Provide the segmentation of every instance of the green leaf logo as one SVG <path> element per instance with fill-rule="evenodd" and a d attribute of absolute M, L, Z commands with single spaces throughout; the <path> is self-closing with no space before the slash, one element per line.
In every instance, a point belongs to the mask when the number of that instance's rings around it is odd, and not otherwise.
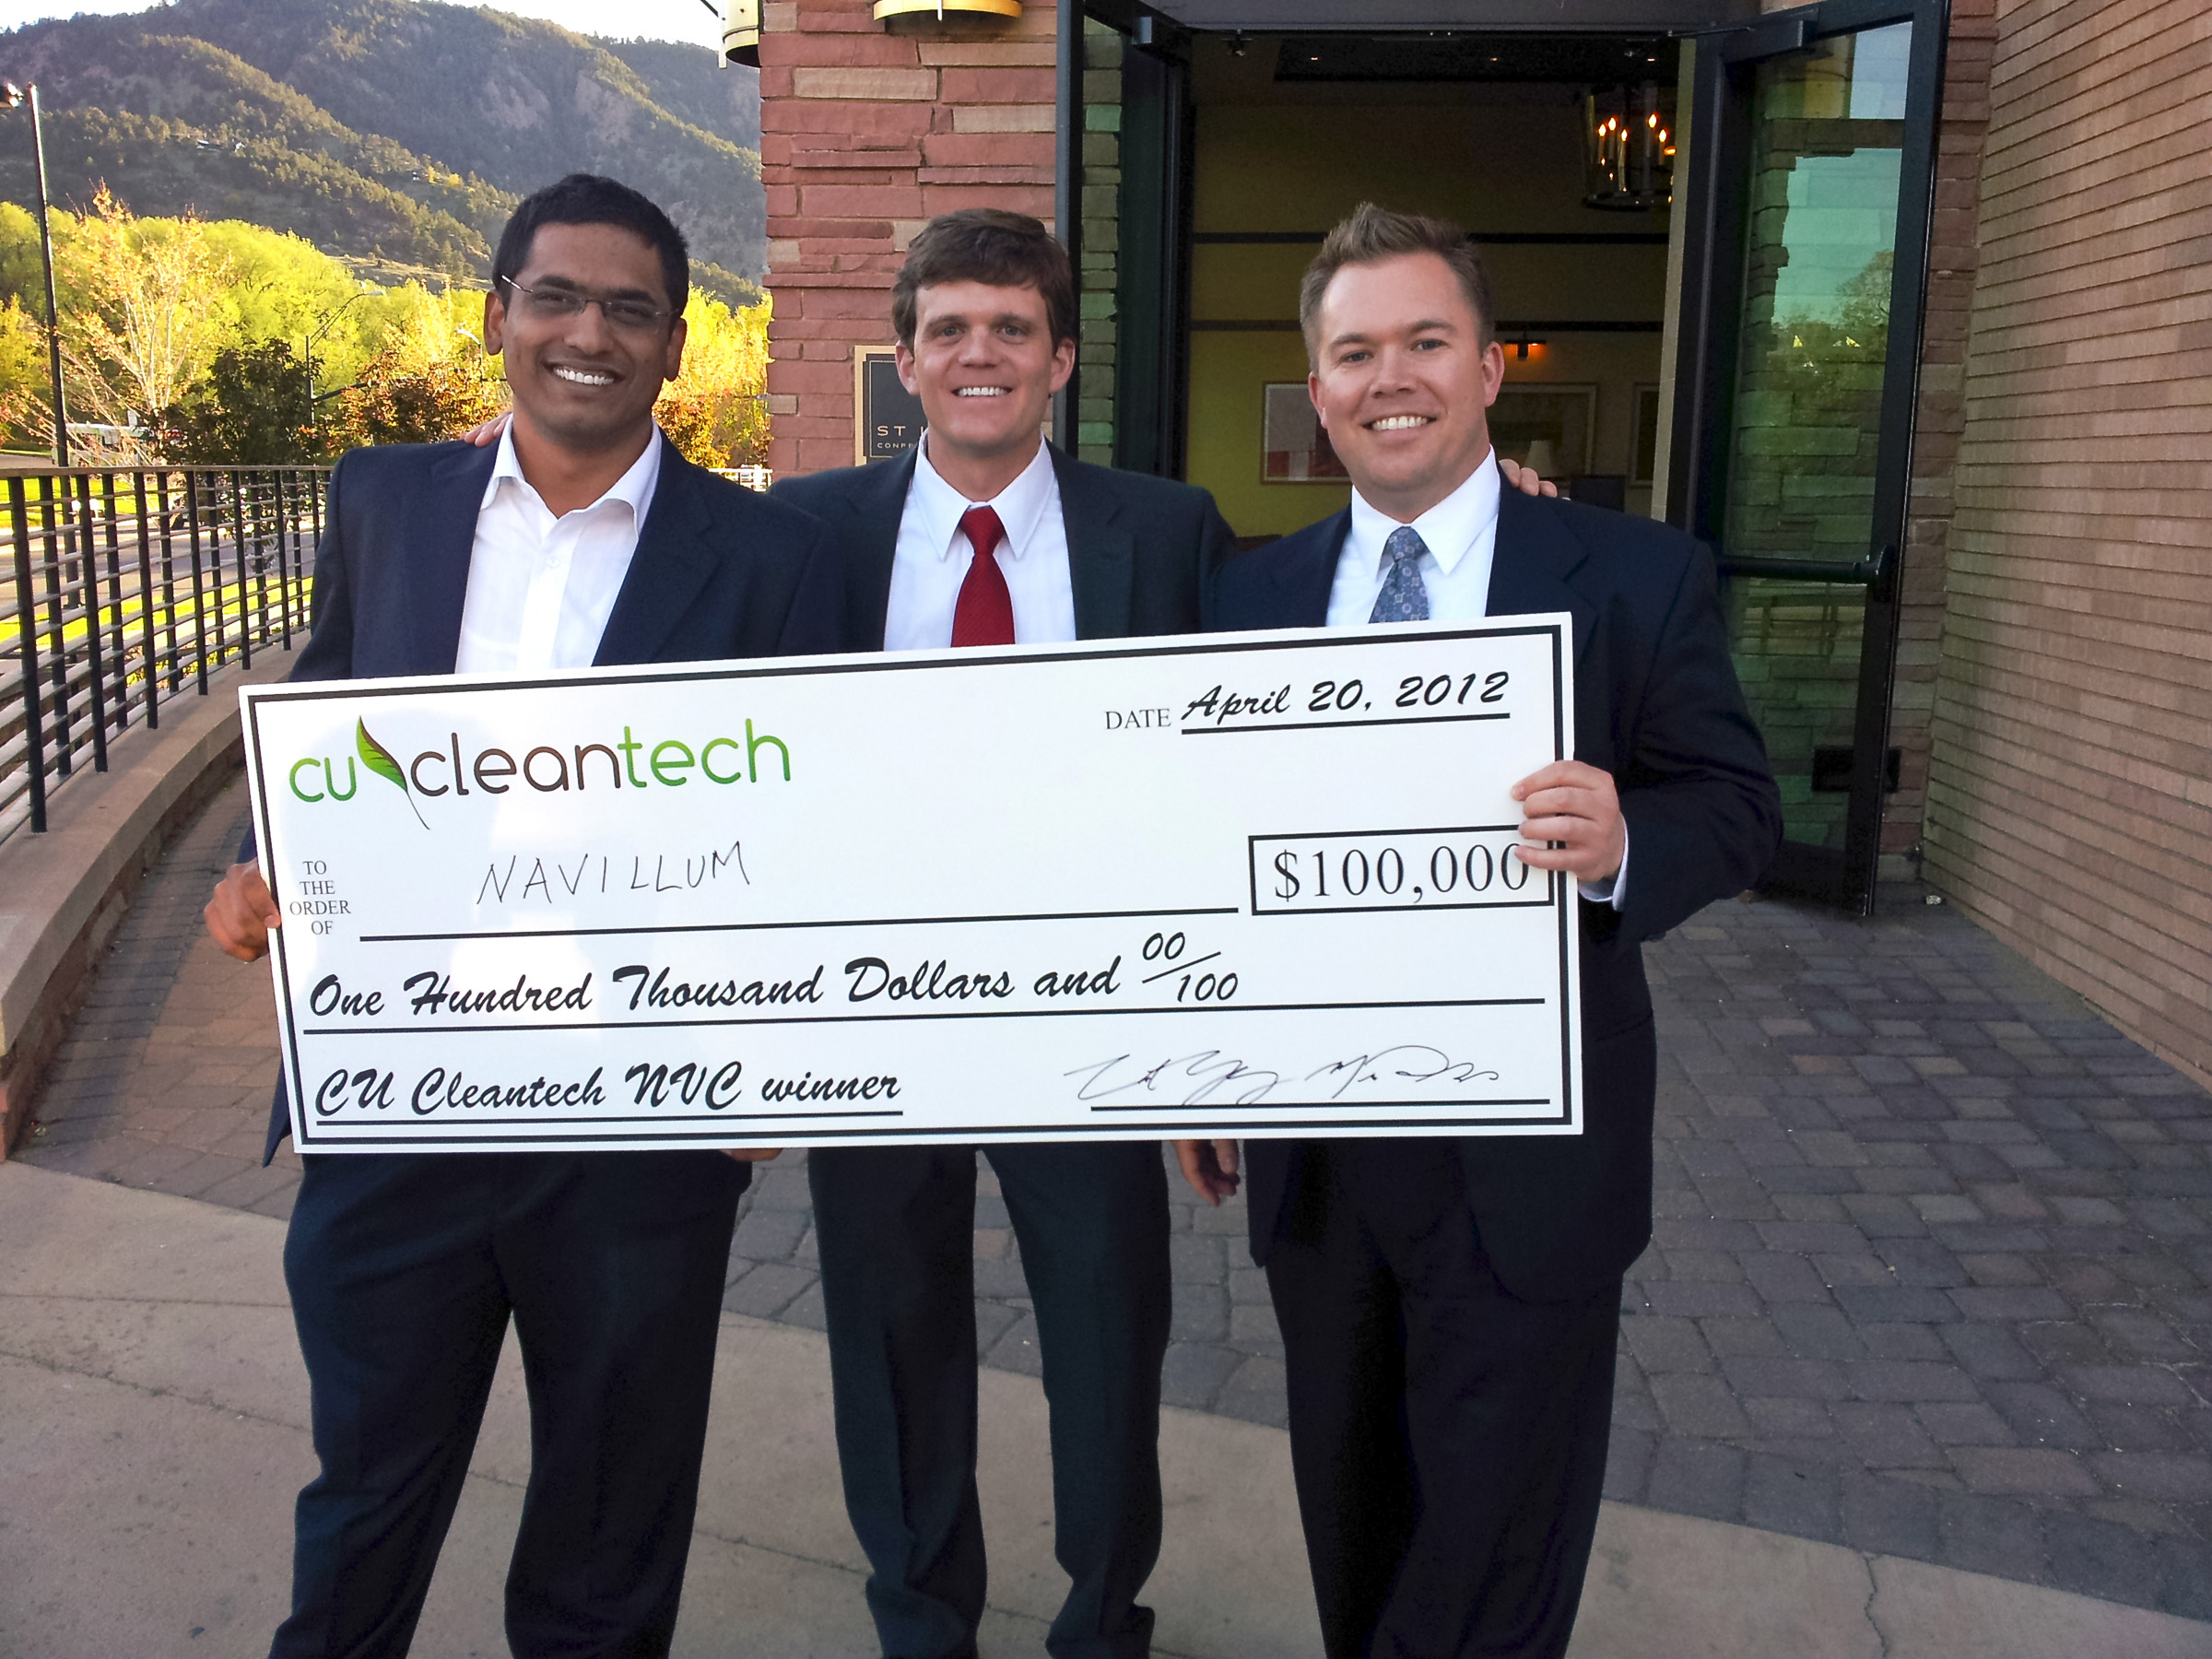
<path fill-rule="evenodd" d="M 400 788 L 418 820 L 427 830 L 428 827 L 412 797 L 404 771 L 392 754 L 367 732 L 365 723 L 357 720 L 357 750 L 363 763 L 369 770 Z"/>

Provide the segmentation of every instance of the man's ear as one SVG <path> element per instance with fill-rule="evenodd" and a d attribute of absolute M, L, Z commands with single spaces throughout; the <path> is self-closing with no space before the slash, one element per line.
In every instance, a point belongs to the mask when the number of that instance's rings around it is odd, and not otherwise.
<path fill-rule="evenodd" d="M 505 307 L 499 296 L 497 281 L 486 296 L 483 324 L 483 342 L 487 355 L 500 355 L 503 348 L 502 340 L 505 313 Z"/>
<path fill-rule="evenodd" d="M 688 339 L 688 323 L 680 313 L 673 321 L 670 336 L 665 349 L 663 380 L 672 382 L 679 377 L 683 354 Z"/>
<path fill-rule="evenodd" d="M 1325 429 L 1327 425 L 1326 412 L 1321 392 L 1321 383 L 1317 371 L 1310 371 L 1308 382 L 1309 398 L 1315 411 L 1320 425 Z"/>
<path fill-rule="evenodd" d="M 919 395 L 915 355 L 912 341 L 900 341 L 895 348 L 895 361 L 898 376 L 903 388 L 911 394 Z"/>
<path fill-rule="evenodd" d="M 1053 366 L 1050 390 L 1056 393 L 1064 389 L 1074 371 L 1077 352 L 1077 342 L 1071 338 L 1060 340 L 1055 346 Z"/>

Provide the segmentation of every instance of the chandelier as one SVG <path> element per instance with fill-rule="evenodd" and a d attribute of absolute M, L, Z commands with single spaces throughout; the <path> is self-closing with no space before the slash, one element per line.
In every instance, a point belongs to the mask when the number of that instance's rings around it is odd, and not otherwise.
<path fill-rule="evenodd" d="M 1645 211 L 1671 205 L 1673 163 L 1676 151 L 1669 120 L 1662 106 L 1658 82 L 1647 81 L 1639 86 L 1588 89 L 1583 96 L 1585 186 L 1585 206 L 1615 211 Z"/>

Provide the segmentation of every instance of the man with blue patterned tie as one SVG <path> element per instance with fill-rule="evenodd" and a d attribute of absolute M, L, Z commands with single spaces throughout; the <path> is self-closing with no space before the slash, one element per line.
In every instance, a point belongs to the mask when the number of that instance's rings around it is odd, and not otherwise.
<path fill-rule="evenodd" d="M 1593 1538 L 1605 1471 L 1620 1279 L 1649 1239 L 1655 1041 L 1640 944 L 1759 877 L 1780 838 L 1779 797 L 1735 679 L 1706 550 L 1663 524 L 1500 488 L 1486 420 L 1504 373 L 1483 266 L 1457 228 L 1367 206 L 1330 234 L 1300 292 L 1313 401 L 1355 488 L 1346 512 L 1226 565 L 1215 585 L 1216 629 L 1465 620 L 1520 612 L 1573 616 L 1575 753 L 1518 782 L 1524 862 L 1580 881 L 1584 1132 L 1576 1137 L 1255 1141 L 1244 1147 L 1252 1239 L 1283 1329 L 1294 1470 L 1328 1659 L 1557 1658 L 1566 1651 Z M 1182 1142 L 1177 1148 L 1191 1183 L 1217 1202 L 1239 1183 L 1235 1142 Z"/>

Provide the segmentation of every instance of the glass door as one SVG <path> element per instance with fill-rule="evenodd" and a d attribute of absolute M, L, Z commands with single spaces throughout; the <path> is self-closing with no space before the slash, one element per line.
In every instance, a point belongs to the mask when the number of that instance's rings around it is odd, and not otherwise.
<path fill-rule="evenodd" d="M 1700 367 L 1681 379 L 1676 412 L 1676 497 L 1667 514 L 1717 548 L 1736 666 L 1783 792 L 1786 840 L 1771 883 L 1864 910 L 1871 906 L 1878 864 L 1884 796 L 1898 782 L 1887 734 L 1896 648 L 1898 573 L 1905 533 L 1945 15 L 1943 0 L 1830 0 L 1698 41 L 1681 361 Z"/>

